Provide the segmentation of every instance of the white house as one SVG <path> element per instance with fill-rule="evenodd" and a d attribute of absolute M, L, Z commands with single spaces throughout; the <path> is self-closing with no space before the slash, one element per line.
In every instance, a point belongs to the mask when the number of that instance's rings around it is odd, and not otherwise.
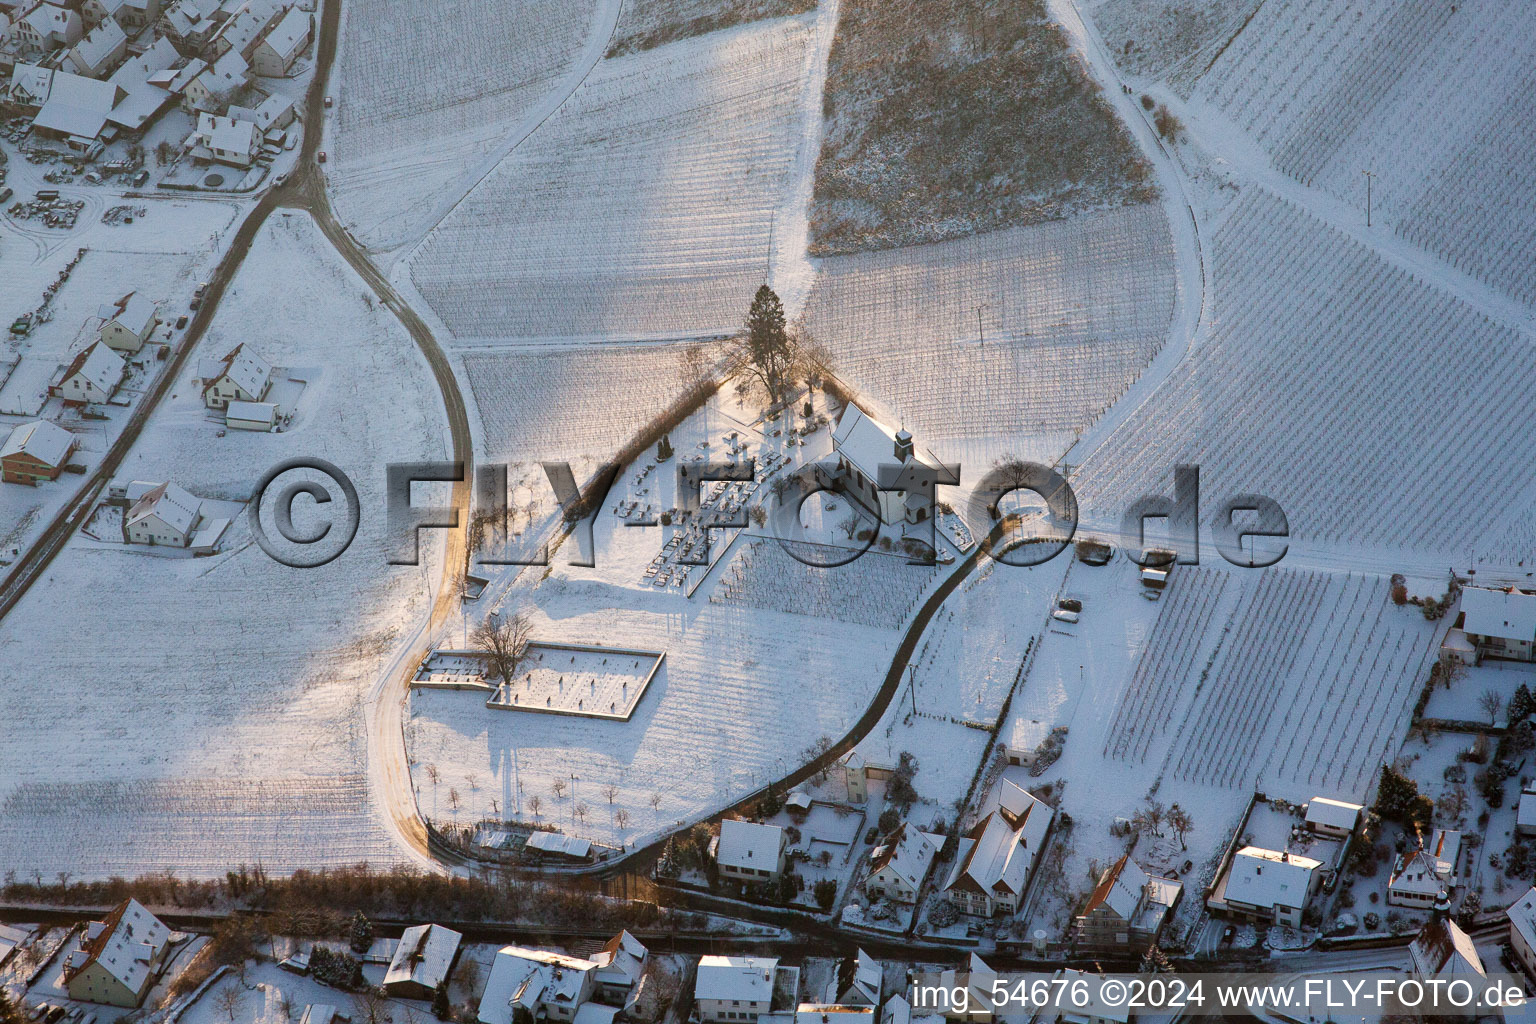
<path fill-rule="evenodd" d="M 903 822 L 872 851 L 870 871 L 863 886 L 870 898 L 884 898 L 908 905 L 914 902 L 937 854 L 942 846 L 942 837 L 923 832 L 907 822 Z"/>
<path fill-rule="evenodd" d="M 201 518 L 201 500 L 174 483 L 165 482 L 147 491 L 130 506 L 122 521 L 125 543 L 185 548 L 189 546 Z"/>
<path fill-rule="evenodd" d="M 83 30 L 83 23 L 78 11 L 52 3 L 42 3 L 18 18 L 12 28 L 11 37 L 22 49 L 45 53 L 65 47 L 71 47 L 80 40 Z"/>
<path fill-rule="evenodd" d="M 778 960 L 771 958 L 747 957 L 703 956 L 696 973 L 695 1005 L 700 1021 L 706 1024 L 756 1022 L 759 1016 L 770 1011 Z"/>
<path fill-rule="evenodd" d="M 249 83 L 249 68 L 241 55 L 231 50 L 211 65 L 199 60 L 189 63 L 188 69 L 201 65 L 181 85 L 182 107 L 189 113 L 220 113 L 226 110 L 236 93 Z"/>
<path fill-rule="evenodd" d="M 1043 850 L 1054 814 L 1053 808 L 1004 779 L 999 790 L 999 805 L 976 825 L 960 842 L 954 866 L 943 886 L 944 895 L 963 913 L 987 917 L 1018 911 L 1034 868 Z"/>
<path fill-rule="evenodd" d="M 287 74 L 295 62 L 308 46 L 312 33 L 311 14 L 291 6 L 283 16 L 260 40 L 251 52 L 251 66 L 256 75 L 264 77 L 280 77 Z"/>
<path fill-rule="evenodd" d="M 591 961 L 548 951 L 509 946 L 497 951 L 476 1013 L 480 1024 L 513 1024 L 524 1019 L 574 1022 L 580 1009 L 591 999 L 595 985 L 594 973 L 597 965 Z"/>
<path fill-rule="evenodd" d="M 1305 826 L 1316 834 L 1333 838 L 1346 838 L 1352 834 L 1358 822 L 1363 809 L 1361 805 L 1319 796 L 1314 796 L 1307 805 L 1305 816 Z"/>
<path fill-rule="evenodd" d="M 126 362 L 101 342 L 94 342 L 79 353 L 61 372 L 58 382 L 50 387 L 50 392 L 67 403 L 106 403 L 116 391 L 126 373 Z"/>
<path fill-rule="evenodd" d="M 1531 888 L 1506 910 L 1510 923 L 1510 944 L 1519 961 L 1528 974 L 1536 976 L 1536 888 Z"/>
<path fill-rule="evenodd" d="M 1455 889 L 1461 846 L 1460 832 L 1436 829 L 1429 843 L 1399 857 L 1388 883 L 1387 900 L 1388 905 L 1421 908 L 1431 907 L 1442 890 Z"/>
<path fill-rule="evenodd" d="M 431 999 L 438 987 L 448 980 L 458 953 L 462 936 L 459 932 L 434 924 L 407 927 L 396 947 L 382 984 L 388 994 L 402 998 Z"/>
<path fill-rule="evenodd" d="M 150 338 L 159 322 L 156 303 L 136 292 L 131 292 L 113 304 L 100 306 L 98 314 L 103 321 L 98 332 L 99 340 L 113 350 L 124 353 L 137 353 Z"/>
<path fill-rule="evenodd" d="M 883 993 L 883 969 L 880 963 L 862 949 L 857 949 L 855 957 L 844 961 L 843 970 L 839 976 L 840 983 L 845 975 L 847 979 L 838 996 L 838 1005 L 871 1008 L 880 1006 Z"/>
<path fill-rule="evenodd" d="M 247 6 L 226 19 L 210 39 L 204 51 L 216 58 L 231 52 L 238 53 L 248 63 L 258 41 L 271 25 L 275 23 L 282 13 L 280 8 L 262 5 L 257 7 Z"/>
<path fill-rule="evenodd" d="M 147 991 L 164 959 L 170 943 L 171 930 L 135 900 L 130 899 L 118 905 L 104 921 L 91 923 L 81 937 L 79 947 L 66 955 L 63 965 L 65 988 L 72 999 L 130 1008 L 137 1007 Z"/>
<path fill-rule="evenodd" d="M 720 835 L 712 842 L 712 851 L 719 873 L 724 877 L 745 881 L 763 882 L 777 880 L 783 871 L 786 842 L 784 831 L 780 826 L 728 819 L 722 822 Z"/>
<path fill-rule="evenodd" d="M 189 138 L 190 152 L 195 160 L 214 161 L 241 168 L 251 167 L 261 146 L 262 138 L 256 123 L 200 111 L 196 128 Z"/>
<path fill-rule="evenodd" d="M 99 78 L 113 68 L 126 52 L 127 37 L 121 26 L 115 20 L 108 18 L 81 38 L 68 53 L 68 59 L 78 73 L 89 78 Z"/>
<path fill-rule="evenodd" d="M 1466 587 L 1460 593 L 1461 618 L 1458 624 L 1476 648 L 1479 656 L 1528 662 L 1536 660 L 1536 594 L 1526 593 L 1515 588 L 1497 589 Z"/>
<path fill-rule="evenodd" d="M 203 396 L 205 407 L 218 410 L 227 408 L 230 402 L 261 402 L 267 392 L 272 367 L 248 346 L 242 343 L 218 361 L 206 360 L 200 364 L 200 378 L 203 382 Z"/>
<path fill-rule="evenodd" d="M 1305 909 L 1322 882 L 1321 861 L 1285 851 L 1274 851 L 1251 846 L 1239 849 L 1207 902 L 1211 909 L 1239 914 L 1290 927 L 1300 927 Z"/>
<path fill-rule="evenodd" d="M 997 1006 L 994 988 L 998 978 L 997 971 L 972 952 L 963 970 L 957 968 L 944 970 L 940 975 L 940 987 L 948 994 L 964 993 L 964 1001 L 958 1004 L 951 994 L 941 1014 L 948 1020 L 987 1024 L 995 1019 Z"/>
<path fill-rule="evenodd" d="M 1447 981 L 1457 978 L 1475 980 L 1485 976 L 1486 972 L 1472 940 L 1459 926 L 1442 912 L 1436 912 L 1408 947 L 1414 976 L 1422 983 L 1435 979 Z"/>
<path fill-rule="evenodd" d="M 646 968 L 648 949 L 628 931 L 624 929 L 591 958 L 596 967 L 594 973 L 596 997 L 606 1003 L 622 1007 L 629 1003 L 637 992 Z"/>

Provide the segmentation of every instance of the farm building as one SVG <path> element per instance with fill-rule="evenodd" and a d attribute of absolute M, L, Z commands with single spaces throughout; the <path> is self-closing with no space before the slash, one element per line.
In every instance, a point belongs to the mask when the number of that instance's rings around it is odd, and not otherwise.
<path fill-rule="evenodd" d="M 108 402 L 116 391 L 126 372 L 127 366 L 123 359 L 99 342 L 94 342 L 75 356 L 71 362 L 61 369 L 57 382 L 49 387 L 50 393 L 67 403 L 86 404 Z"/>
<path fill-rule="evenodd" d="M 1207 902 L 1212 911 L 1230 913 L 1290 927 L 1300 927 L 1306 907 L 1322 883 L 1321 861 L 1285 851 L 1275 851 L 1249 846 L 1238 850 Z"/>
<path fill-rule="evenodd" d="M 887 524 L 923 522 L 930 515 L 934 500 L 934 482 L 957 484 L 931 455 L 917 451 L 912 435 L 904 429 L 893 431 L 851 404 L 844 411 L 833 434 L 834 451 L 816 465 L 823 484 L 840 487 L 858 504 Z M 888 487 L 881 488 L 882 472 Z"/>
<path fill-rule="evenodd" d="M 597 998 L 611 1005 L 626 1006 L 637 993 L 647 964 L 648 949 L 625 929 L 614 937 L 597 953 L 590 957 L 596 965 L 594 976 Z"/>
<path fill-rule="evenodd" d="M 203 383 L 203 397 L 206 408 L 213 409 L 226 409 L 229 403 L 236 401 L 252 403 L 261 402 L 268 389 L 272 367 L 243 342 L 219 360 L 204 360 L 200 366 L 200 378 Z"/>
<path fill-rule="evenodd" d="M 252 70 L 256 75 L 264 77 L 280 77 L 286 75 L 309 44 L 312 31 L 310 14 L 292 6 L 275 25 L 266 33 L 252 50 L 250 58 Z"/>
<path fill-rule="evenodd" d="M 783 869 L 786 841 L 784 830 L 779 826 L 728 819 L 722 822 L 720 835 L 711 842 L 711 853 L 722 876 L 741 881 L 772 881 L 778 879 Z"/>
<path fill-rule="evenodd" d="M 960 843 L 954 866 L 942 888 L 945 895 L 962 913 L 988 917 L 1001 913 L 1015 913 L 1020 907 L 1031 876 L 1048 836 L 1054 812 L 1049 806 L 1008 781 L 1003 779 L 998 807 L 980 821 Z"/>
<path fill-rule="evenodd" d="M 479 1024 L 512 1024 L 528 1020 L 542 1020 L 592 1024 L 610 1024 L 619 1011 L 616 1007 L 594 1001 L 599 964 L 594 961 L 542 950 L 508 946 L 497 952 L 476 1013 Z"/>
<path fill-rule="evenodd" d="M 1316 834 L 1333 838 L 1346 838 L 1353 833 L 1363 809 L 1361 805 L 1319 796 L 1308 802 L 1305 817 L 1305 826 Z"/>
<path fill-rule="evenodd" d="M 130 899 L 118 905 L 104 921 L 91 923 L 81 937 L 80 947 L 67 953 L 63 966 L 65 988 L 73 999 L 131 1008 L 139 1005 L 163 962 L 170 943 L 171 931 L 137 901 Z"/>
<path fill-rule="evenodd" d="M 697 969 L 695 992 L 695 1005 L 702 1024 L 738 1024 L 757 1021 L 758 1016 L 770 1012 L 778 961 L 772 958 L 748 957 L 703 956 Z"/>
<path fill-rule="evenodd" d="M 1399 857 L 1388 884 L 1387 901 L 1388 905 L 1421 908 L 1432 907 L 1442 890 L 1452 890 L 1456 883 L 1461 846 L 1460 832 L 1436 829 L 1429 843 Z"/>
<path fill-rule="evenodd" d="M 122 353 L 137 353 L 150 338 L 159 322 L 155 303 L 135 292 L 131 292 L 113 304 L 103 305 L 98 312 L 103 321 L 98 333 L 99 340 L 108 347 Z"/>
<path fill-rule="evenodd" d="M 1182 894 L 1182 884 L 1172 879 L 1150 876 L 1126 854 L 1105 871 L 1073 925 L 1073 943 L 1077 950 L 1099 952 L 1143 952 L 1156 941 L 1168 916 L 1176 906 Z"/>
<path fill-rule="evenodd" d="M 1515 954 L 1528 973 L 1536 976 L 1536 887 L 1532 887 L 1507 909 L 1510 926 L 1510 944 Z"/>
<path fill-rule="evenodd" d="M 438 987 L 448 980 L 457 957 L 462 936 L 459 932 L 433 924 L 413 926 L 404 931 L 391 960 L 382 985 L 390 995 L 403 998 L 430 999 Z"/>
<path fill-rule="evenodd" d="M 871 852 L 870 872 L 863 885 L 870 898 L 883 898 L 906 904 L 913 903 L 942 844 L 942 837 L 922 832 L 908 822 L 903 822 Z"/>
<path fill-rule="evenodd" d="M 1461 614 L 1458 624 L 1475 647 L 1479 656 L 1530 662 L 1536 659 L 1536 596 L 1511 587 L 1506 589 L 1462 588 L 1460 599 Z"/>
<path fill-rule="evenodd" d="M 553 832 L 536 831 L 528 838 L 525 848 L 546 858 L 579 862 L 584 862 L 591 859 L 591 844 L 589 840 Z"/>
<path fill-rule="evenodd" d="M 1422 983 L 1434 979 L 1468 978 L 1485 976 L 1486 972 L 1470 936 L 1448 917 L 1448 908 L 1440 906 L 1408 947 L 1414 976 Z"/>
<path fill-rule="evenodd" d="M 225 421 L 226 427 L 232 429 L 259 432 L 270 432 L 277 422 L 278 408 L 275 403 L 259 402 L 229 401 Z"/>
<path fill-rule="evenodd" d="M 72 433 L 48 421 L 36 420 L 20 424 L 13 429 L 4 445 L 0 447 L 0 480 L 9 483 L 35 484 L 41 480 L 56 480 L 79 443 Z"/>
<path fill-rule="evenodd" d="M 66 142 L 73 150 L 89 150 L 98 140 L 115 135 L 116 128 L 108 123 L 115 109 L 128 95 L 120 85 L 59 70 L 29 68 L 23 90 L 26 95 L 18 105 L 26 109 L 36 108 L 32 128 L 41 136 Z M 13 76 L 13 102 L 15 99 L 17 77 L 22 75 L 25 66 L 18 63 Z"/>

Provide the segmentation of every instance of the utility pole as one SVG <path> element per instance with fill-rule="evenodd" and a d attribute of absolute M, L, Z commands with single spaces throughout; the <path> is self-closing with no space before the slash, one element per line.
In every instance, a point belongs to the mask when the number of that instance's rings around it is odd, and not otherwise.
<path fill-rule="evenodd" d="M 770 236 L 765 261 L 765 271 L 763 280 L 763 284 L 768 284 L 771 274 L 771 265 L 772 255 L 775 237 L 776 223 L 776 218 L 770 219 Z"/>
<path fill-rule="evenodd" d="M 1372 221 L 1372 183 L 1375 176 L 1374 172 L 1367 170 L 1363 170 L 1362 173 L 1366 178 L 1367 184 L 1367 226 L 1370 229 Z"/>
<path fill-rule="evenodd" d="M 915 665 L 908 664 L 909 676 L 909 694 L 911 699 L 913 714 L 916 715 L 917 711 L 917 706 L 915 700 Z"/>
<path fill-rule="evenodd" d="M 975 311 L 978 323 L 978 334 L 980 347 L 984 348 L 984 335 L 982 315 L 982 311 L 986 309 L 991 309 L 990 303 L 979 305 L 975 307 Z"/>

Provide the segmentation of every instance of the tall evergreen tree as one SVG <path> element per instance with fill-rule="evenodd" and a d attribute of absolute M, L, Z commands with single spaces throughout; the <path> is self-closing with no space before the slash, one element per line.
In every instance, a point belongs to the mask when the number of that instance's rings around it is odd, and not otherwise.
<path fill-rule="evenodd" d="M 768 393 L 771 402 L 777 403 L 783 400 L 789 382 L 792 363 L 792 350 L 786 328 L 786 320 L 781 300 L 771 287 L 764 283 L 755 293 L 746 322 L 748 354 L 752 371 Z"/>

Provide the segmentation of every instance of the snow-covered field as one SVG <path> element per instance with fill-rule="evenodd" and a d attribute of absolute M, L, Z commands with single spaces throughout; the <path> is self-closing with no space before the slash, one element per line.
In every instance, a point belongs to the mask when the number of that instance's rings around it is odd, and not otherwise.
<path fill-rule="evenodd" d="M 123 479 L 172 479 L 201 496 L 245 498 L 261 473 L 287 456 L 322 456 L 352 475 L 362 500 L 361 529 L 349 552 L 326 567 L 306 571 L 281 567 L 252 544 L 243 518 L 222 554 L 206 559 L 164 559 L 75 539 L 0 626 L 0 695 L 11 710 L 9 740 L 0 751 L 0 861 L 19 870 L 99 875 L 165 870 L 216 876 L 233 864 L 259 862 L 272 871 L 362 861 L 389 863 L 402 856 L 375 814 L 368 783 L 364 701 L 370 686 L 425 610 L 428 574 L 421 568 L 384 565 L 383 462 L 444 456 L 443 428 L 428 370 L 405 334 L 331 251 L 305 214 L 278 212 L 263 229 L 188 368 L 244 342 L 278 365 L 317 367 L 290 431 L 278 434 L 228 433 L 206 416 L 190 374 L 152 417 L 123 467 Z"/>
<path fill-rule="evenodd" d="M 1172 252 L 1166 217 L 1159 205 L 1142 205 L 926 246 L 823 260 L 805 318 L 811 333 L 831 350 L 838 374 L 896 415 L 941 456 L 973 467 L 969 480 L 1003 451 L 1050 463 L 1135 380 L 1167 339 L 1174 299 Z"/>
<path fill-rule="evenodd" d="M 369 244 L 397 244 L 476 163 L 495 151 L 497 144 L 558 82 L 579 56 L 599 5 L 595 0 L 523 0 L 486 6 L 469 0 L 424 4 L 409 0 L 360 0 L 346 5 L 335 74 L 334 161 L 329 165 L 328 182 L 339 215 L 359 239 Z"/>
<path fill-rule="evenodd" d="M 636 339 L 708 336 L 732 332 L 740 325 L 753 292 L 768 274 L 771 236 L 793 230 L 791 219 L 776 224 L 803 146 L 801 110 L 819 26 L 814 16 L 808 15 L 733 28 L 601 63 L 564 105 L 467 197 L 411 257 L 410 280 L 457 339 L 566 338 Z"/>
<path fill-rule="evenodd" d="M 1429 485 L 1475 449 L 1486 461 L 1511 458 L 1535 444 L 1536 402 L 1525 368 L 1528 340 L 1298 208 L 1259 189 L 1240 199 L 1213 239 L 1216 318 L 1210 337 L 1085 465 L 1074 482 L 1086 521 L 1114 528 L 1125 505 L 1139 495 L 1169 492 L 1175 462 L 1199 464 L 1203 492 L 1217 500 L 1239 493 L 1263 493 L 1283 505 L 1293 537 L 1330 544 L 1445 551 L 1460 559 L 1474 546 L 1510 559 L 1536 557 L 1536 552 L 1514 549 L 1497 525 L 1518 506 L 1523 485 L 1492 473 L 1456 472 L 1454 486 Z"/>

